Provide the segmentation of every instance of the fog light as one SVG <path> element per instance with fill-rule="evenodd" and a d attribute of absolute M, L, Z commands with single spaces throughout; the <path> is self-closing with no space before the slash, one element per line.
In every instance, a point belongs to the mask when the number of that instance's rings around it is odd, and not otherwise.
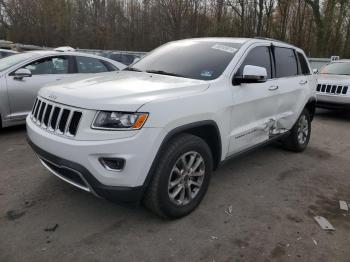
<path fill-rule="evenodd" d="M 124 169 L 125 164 L 125 160 L 120 158 L 100 158 L 99 160 L 102 165 L 105 168 L 110 171 L 120 171 Z"/>

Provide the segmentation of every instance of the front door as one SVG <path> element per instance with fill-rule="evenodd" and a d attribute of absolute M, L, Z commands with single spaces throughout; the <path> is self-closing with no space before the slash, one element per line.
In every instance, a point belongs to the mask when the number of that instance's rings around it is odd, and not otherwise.
<path fill-rule="evenodd" d="M 268 80 L 263 83 L 258 83 L 234 85 L 232 87 L 233 104 L 231 116 L 231 128 L 229 154 L 232 155 L 241 151 L 252 147 L 269 139 L 271 129 L 274 122 L 273 120 L 275 116 L 278 96 L 276 81 L 272 77 L 272 58 L 269 46 L 259 46 L 251 49 L 249 52 L 235 75 L 242 75 L 244 66 L 249 65 L 258 66 L 266 68 L 268 75 Z"/>
<path fill-rule="evenodd" d="M 23 119 L 31 110 L 38 92 L 40 88 L 49 83 L 53 83 L 69 76 L 69 57 L 65 56 L 57 56 L 53 57 L 42 58 L 22 67 L 30 70 L 33 76 L 29 77 L 25 77 L 21 79 L 15 79 L 11 73 L 7 75 L 6 80 L 8 88 L 8 94 L 10 103 L 11 115 L 10 119 Z"/>

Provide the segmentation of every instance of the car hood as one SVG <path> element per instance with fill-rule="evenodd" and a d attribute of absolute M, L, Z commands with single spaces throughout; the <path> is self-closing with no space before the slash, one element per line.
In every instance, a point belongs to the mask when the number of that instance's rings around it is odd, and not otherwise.
<path fill-rule="evenodd" d="M 319 74 L 317 77 L 318 83 L 321 84 L 325 84 L 346 85 L 350 85 L 350 76 L 348 75 L 333 75 Z"/>
<path fill-rule="evenodd" d="M 72 80 L 72 79 L 65 80 L 57 84 L 48 86 L 43 88 L 39 91 L 39 96 L 55 102 L 86 109 L 101 110 L 136 111 L 143 105 L 149 102 L 160 99 L 165 99 L 184 96 L 193 93 L 203 91 L 210 85 L 205 81 L 156 74 L 152 74 L 141 72 L 121 71 L 96 75 Z"/>

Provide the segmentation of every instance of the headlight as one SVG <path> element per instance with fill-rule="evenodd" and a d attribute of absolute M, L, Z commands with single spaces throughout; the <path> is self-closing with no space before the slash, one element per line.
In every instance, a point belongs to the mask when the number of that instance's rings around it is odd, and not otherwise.
<path fill-rule="evenodd" d="M 93 123 L 92 128 L 97 129 L 106 129 L 110 130 L 125 129 L 138 129 L 142 128 L 148 117 L 148 113 L 135 113 L 117 112 L 103 111 L 99 111 L 96 116 Z"/>

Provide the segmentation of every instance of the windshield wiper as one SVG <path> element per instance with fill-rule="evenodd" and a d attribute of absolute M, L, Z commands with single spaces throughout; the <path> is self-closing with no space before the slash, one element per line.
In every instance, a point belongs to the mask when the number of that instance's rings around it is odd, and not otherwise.
<path fill-rule="evenodd" d="M 123 70 L 128 71 L 143 72 L 143 71 L 137 68 L 133 67 L 127 67 Z"/>
<path fill-rule="evenodd" d="M 166 75 L 180 77 L 184 77 L 184 76 L 179 74 L 168 72 L 161 70 L 148 70 L 145 72 L 150 73 L 157 74 Z"/>

